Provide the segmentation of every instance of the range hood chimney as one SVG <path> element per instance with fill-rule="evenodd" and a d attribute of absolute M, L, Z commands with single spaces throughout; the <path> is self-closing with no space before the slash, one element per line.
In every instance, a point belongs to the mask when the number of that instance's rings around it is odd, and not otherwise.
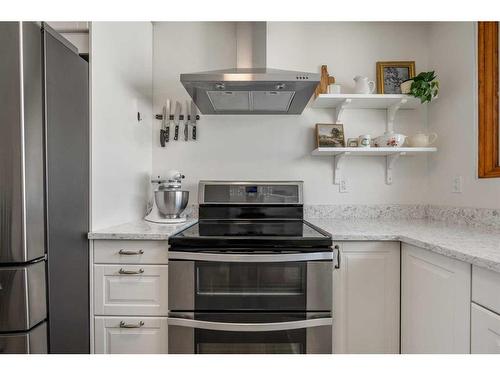
<path fill-rule="evenodd" d="M 301 114 L 319 82 L 320 75 L 315 73 L 280 70 L 267 68 L 266 60 L 267 42 L 267 22 L 238 22 L 236 28 L 236 58 L 237 64 L 236 68 L 179 75 L 181 82 L 200 110 L 204 114 Z"/>

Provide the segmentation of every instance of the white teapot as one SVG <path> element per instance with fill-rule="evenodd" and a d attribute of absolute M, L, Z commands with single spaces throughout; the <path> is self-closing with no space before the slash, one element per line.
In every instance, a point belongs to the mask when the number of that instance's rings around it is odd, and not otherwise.
<path fill-rule="evenodd" d="M 419 133 L 412 136 L 408 137 L 408 142 L 411 147 L 427 147 L 431 145 L 436 141 L 438 137 L 436 133 L 432 133 L 428 134 Z"/>
<path fill-rule="evenodd" d="M 355 88 L 354 90 L 356 94 L 371 94 L 374 92 L 375 88 L 375 82 L 373 81 L 369 81 L 367 77 L 363 77 L 358 75 L 354 77 L 355 84 Z"/>

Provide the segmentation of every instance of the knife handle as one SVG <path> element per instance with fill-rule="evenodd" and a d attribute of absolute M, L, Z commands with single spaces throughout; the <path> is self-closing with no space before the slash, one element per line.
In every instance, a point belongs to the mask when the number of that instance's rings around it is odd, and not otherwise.
<path fill-rule="evenodd" d="M 196 125 L 193 125 L 192 134 L 192 139 L 195 140 L 197 139 L 197 132 Z"/>
<path fill-rule="evenodd" d="M 160 131 L 160 141 L 161 147 L 165 147 L 165 131 L 166 130 L 162 129 Z"/>
<path fill-rule="evenodd" d="M 176 141 L 178 140 L 179 126 L 180 125 L 175 125 L 174 140 Z"/>
<path fill-rule="evenodd" d="M 165 142 L 169 142 L 170 132 L 170 124 L 168 124 L 165 130 Z"/>

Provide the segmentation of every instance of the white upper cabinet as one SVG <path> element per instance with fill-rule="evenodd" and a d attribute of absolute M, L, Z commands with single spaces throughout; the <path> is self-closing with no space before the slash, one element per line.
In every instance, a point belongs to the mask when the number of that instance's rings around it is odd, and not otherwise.
<path fill-rule="evenodd" d="M 470 353 L 470 319 L 471 265 L 451 258 L 447 257 L 410 245 L 402 244 L 401 340 L 401 353 Z"/>
<path fill-rule="evenodd" d="M 339 244 L 341 257 L 340 269 L 335 271 L 334 280 L 334 344 L 334 353 L 399 353 L 400 265 L 400 242 L 369 242 L 344 242 Z"/>

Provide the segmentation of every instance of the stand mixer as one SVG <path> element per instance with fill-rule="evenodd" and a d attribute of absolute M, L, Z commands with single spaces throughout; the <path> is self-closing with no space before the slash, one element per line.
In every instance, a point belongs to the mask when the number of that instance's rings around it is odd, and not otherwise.
<path fill-rule="evenodd" d="M 148 202 L 145 220 L 156 223 L 169 224 L 181 223 L 186 221 L 186 217 L 181 217 L 181 214 L 187 206 L 189 198 L 189 192 L 181 189 L 181 180 L 186 177 L 177 171 L 171 171 L 167 173 L 167 179 L 158 178 L 150 180 L 153 186 L 153 192 Z"/>

